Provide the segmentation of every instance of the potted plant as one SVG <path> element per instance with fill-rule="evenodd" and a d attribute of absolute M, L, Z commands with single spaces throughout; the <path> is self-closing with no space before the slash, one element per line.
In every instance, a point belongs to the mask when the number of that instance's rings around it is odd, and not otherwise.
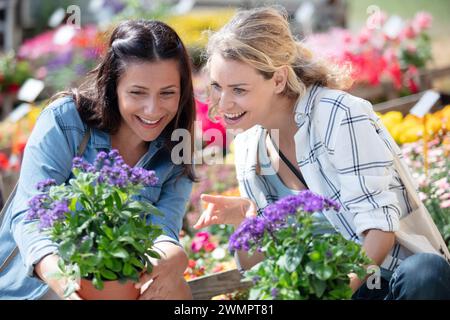
<path fill-rule="evenodd" d="M 81 279 L 78 294 L 85 299 L 136 299 L 140 294 L 139 290 L 134 288 L 134 283 L 138 281 L 142 272 L 151 272 L 152 268 L 149 257 L 161 258 L 153 248 L 154 239 L 162 233 L 161 228 L 151 223 L 148 217 L 161 214 L 150 202 L 141 199 L 140 192 L 143 187 L 155 185 L 158 180 L 154 172 L 139 168 L 132 168 L 125 164 L 117 150 L 113 150 L 108 153 L 99 151 L 93 166 L 78 157 L 74 158 L 72 170 L 74 177 L 67 184 L 55 185 L 55 181 L 51 179 L 40 182 L 37 187 L 41 193 L 32 198 L 29 203 L 30 208 L 27 215 L 27 219 L 35 220 L 38 228 L 49 235 L 52 240 L 59 245 L 59 264 L 60 274 L 54 276 L 63 276 L 70 280 L 65 295 L 69 295 L 77 289 L 77 281 Z M 108 290 L 118 284 L 125 286 L 120 289 Z"/>
<path fill-rule="evenodd" d="M 264 253 L 265 259 L 251 269 L 246 272 L 246 278 L 252 280 L 254 284 L 250 291 L 250 299 L 284 299 L 289 300 L 312 299 L 351 299 L 352 292 L 349 286 L 349 274 L 354 273 L 362 280 L 366 275 L 365 266 L 369 265 L 370 261 L 362 250 L 361 246 L 353 242 L 345 240 L 339 233 L 316 234 L 319 227 L 312 216 L 313 213 L 332 209 L 338 210 L 339 206 L 333 201 L 308 191 L 302 191 L 298 195 L 286 197 L 266 207 L 263 215 L 246 219 L 230 238 L 230 250 L 244 250 L 252 253 L 256 251 Z"/>

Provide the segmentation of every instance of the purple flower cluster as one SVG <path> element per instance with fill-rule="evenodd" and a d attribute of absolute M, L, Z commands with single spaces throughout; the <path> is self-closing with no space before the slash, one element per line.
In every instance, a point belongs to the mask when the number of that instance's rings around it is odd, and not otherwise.
<path fill-rule="evenodd" d="M 271 234 L 287 225 L 288 216 L 296 215 L 299 210 L 310 213 L 319 212 L 323 210 L 332 209 L 338 211 L 340 207 L 338 203 L 332 200 L 316 194 L 308 190 L 305 190 L 296 195 L 284 197 L 278 201 L 267 206 L 264 210 L 264 214 L 258 217 L 245 219 L 238 229 L 231 235 L 228 248 L 232 251 L 237 250 L 243 250 L 248 251 L 254 244 L 260 250 L 264 234 L 266 231 Z"/>
<path fill-rule="evenodd" d="M 138 167 L 129 167 L 124 161 L 117 150 L 113 149 L 108 153 L 102 151 L 98 153 L 93 165 L 85 161 L 79 157 L 73 158 L 73 168 L 77 168 L 84 172 L 90 172 L 92 173 L 99 172 L 98 183 L 108 183 L 111 185 L 119 187 L 125 187 L 130 184 L 136 185 L 138 184 L 142 184 L 146 186 L 154 186 L 159 182 L 154 171 L 148 170 Z"/>
<path fill-rule="evenodd" d="M 27 213 L 26 219 L 29 220 L 39 219 L 39 230 L 46 229 L 52 227 L 55 222 L 64 218 L 65 213 L 69 212 L 68 204 L 68 200 L 65 200 L 54 202 L 51 201 L 48 195 L 44 194 L 39 194 L 32 198 L 28 203 L 30 208 Z"/>
<path fill-rule="evenodd" d="M 37 190 L 43 192 L 47 191 L 48 188 L 52 186 L 56 185 L 56 181 L 53 179 L 46 179 L 40 182 L 36 185 Z"/>

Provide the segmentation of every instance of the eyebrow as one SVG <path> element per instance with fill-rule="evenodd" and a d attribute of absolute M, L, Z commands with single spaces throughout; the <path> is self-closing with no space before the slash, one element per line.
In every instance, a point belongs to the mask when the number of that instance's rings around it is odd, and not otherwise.
<path fill-rule="evenodd" d="M 174 87 L 172 88 L 177 88 L 177 86 L 175 85 L 171 85 L 161 88 L 161 90 L 165 90 Z M 148 90 L 148 88 L 143 86 L 137 85 L 132 85 L 132 87 L 139 88 L 139 89 Z"/>
<path fill-rule="evenodd" d="M 238 83 L 236 84 L 231 84 L 227 86 L 232 88 L 235 87 L 243 86 L 247 86 L 250 84 L 244 83 Z M 214 85 L 216 85 L 220 87 L 220 85 L 215 81 L 213 81 L 209 84 Z"/>

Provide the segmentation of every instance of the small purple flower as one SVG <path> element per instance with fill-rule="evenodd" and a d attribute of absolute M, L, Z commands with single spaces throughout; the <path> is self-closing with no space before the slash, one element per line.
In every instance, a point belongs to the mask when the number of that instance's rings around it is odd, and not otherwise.
<path fill-rule="evenodd" d="M 94 162 L 94 165 L 96 169 L 101 169 L 104 165 L 105 160 L 107 160 L 108 156 L 107 152 L 101 151 L 99 153 L 98 151 L 96 158 Z"/>
<path fill-rule="evenodd" d="M 46 202 L 49 198 L 48 195 L 44 194 L 39 194 L 31 198 L 28 202 L 28 206 L 30 207 L 27 213 L 26 219 L 29 220 L 38 219 L 41 215 L 46 209 Z"/>
<path fill-rule="evenodd" d="M 33 197 L 28 203 L 30 207 L 27 213 L 26 218 L 28 220 L 32 220 L 39 219 L 39 229 L 45 229 L 53 226 L 54 222 L 64 219 L 65 212 L 69 212 L 68 204 L 67 200 L 58 201 L 52 203 L 48 195 L 44 194 L 40 194 Z"/>
<path fill-rule="evenodd" d="M 75 168 L 80 170 L 84 172 L 95 172 L 95 169 L 92 165 L 85 161 L 80 157 L 75 157 L 72 161 L 72 168 L 75 169 Z"/>
<path fill-rule="evenodd" d="M 288 225 L 289 217 L 297 214 L 299 210 L 310 213 L 319 212 L 323 210 L 332 209 L 339 210 L 339 206 L 336 201 L 331 200 L 307 190 L 305 190 L 296 195 L 285 197 L 269 205 L 265 208 L 262 216 L 254 218 L 247 218 L 235 232 L 230 236 L 229 247 L 230 251 L 239 250 L 243 250 L 248 251 L 251 247 L 256 246 L 256 249 L 260 251 L 263 237 L 266 231 L 273 236 L 279 229 L 284 228 Z"/>
<path fill-rule="evenodd" d="M 259 276 L 254 276 L 252 279 L 252 281 L 254 285 L 258 283 L 261 279 L 261 277 Z"/>
<path fill-rule="evenodd" d="M 278 296 L 279 290 L 276 288 L 272 288 L 271 291 L 271 295 L 273 299 L 274 297 L 274 299 Z"/>
<path fill-rule="evenodd" d="M 109 153 L 102 151 L 97 154 L 93 168 L 96 169 L 88 172 L 99 172 L 99 176 L 97 180 L 98 183 L 108 183 L 113 186 L 124 188 L 129 184 L 136 185 L 141 184 L 145 186 L 154 186 L 159 182 L 154 171 L 150 171 L 143 168 L 137 167 L 132 168 L 126 164 L 116 149 L 112 149 Z M 78 160 L 74 163 L 79 167 L 84 168 L 86 165 L 79 163 L 82 161 Z"/>
<path fill-rule="evenodd" d="M 254 218 L 249 218 L 245 219 L 238 229 L 234 232 L 230 238 L 229 245 L 230 251 L 239 250 L 243 250 L 248 251 L 252 245 L 256 244 L 256 246 L 260 244 L 265 231 L 266 227 L 267 220 L 262 217 L 256 217 Z"/>
<path fill-rule="evenodd" d="M 47 189 L 48 187 L 56 185 L 56 181 L 53 179 L 46 179 L 42 181 L 38 183 L 37 183 L 36 187 L 38 191 L 44 192 L 48 190 Z"/>

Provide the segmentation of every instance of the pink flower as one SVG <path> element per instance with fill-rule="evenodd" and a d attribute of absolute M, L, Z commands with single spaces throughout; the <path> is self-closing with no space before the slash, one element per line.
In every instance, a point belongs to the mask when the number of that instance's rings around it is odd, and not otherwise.
<path fill-rule="evenodd" d="M 439 199 L 443 201 L 444 200 L 450 200 L 450 193 L 445 193 L 441 195 L 440 194 Z M 446 189 L 444 192 L 447 191 Z M 440 190 L 442 190 L 441 188 Z"/>
<path fill-rule="evenodd" d="M 427 179 L 425 175 L 423 174 L 422 174 L 416 179 L 418 180 L 416 180 L 419 186 L 421 187 L 425 187 L 427 184 Z"/>
<path fill-rule="evenodd" d="M 390 64 L 395 62 L 398 60 L 397 55 L 397 54 L 394 48 L 388 48 L 384 51 L 383 56 L 384 58 L 387 63 Z"/>
<path fill-rule="evenodd" d="M 221 118 L 216 119 L 216 122 L 211 121 L 208 115 L 208 111 L 209 107 L 208 104 L 200 102 L 201 101 L 196 100 L 196 120 L 201 121 L 202 133 L 204 133 L 211 129 L 215 129 L 219 130 L 222 136 L 222 145 L 219 147 L 226 147 L 226 132 L 224 122 Z M 216 145 L 219 143 L 216 141 L 208 141 L 207 145 L 208 144 Z"/>
<path fill-rule="evenodd" d="M 191 250 L 195 253 L 199 252 L 202 248 L 203 247 L 203 243 L 199 241 L 193 241 L 191 245 Z"/>
<path fill-rule="evenodd" d="M 412 22 L 412 24 L 417 32 L 421 33 L 420 32 L 430 28 L 432 23 L 432 15 L 426 12 L 422 11 L 423 12 L 418 12 L 415 16 Z"/>
<path fill-rule="evenodd" d="M 425 193 L 421 192 L 419 192 L 419 197 L 421 201 L 425 201 L 427 199 L 427 195 Z"/>
<path fill-rule="evenodd" d="M 207 242 L 206 244 L 205 242 L 204 248 L 206 252 L 211 252 L 217 247 L 216 244 L 215 244 L 211 242 Z"/>
<path fill-rule="evenodd" d="M 377 12 L 371 15 L 367 18 L 367 25 L 371 26 L 373 29 L 377 28 L 381 28 L 387 20 L 387 16 L 385 12 L 381 11 L 377 11 Z"/>
<path fill-rule="evenodd" d="M 209 243 L 209 238 L 210 236 L 208 232 L 200 232 L 196 234 L 192 242 L 191 246 L 191 250 L 196 253 L 200 251 L 203 248 Z"/>
<path fill-rule="evenodd" d="M 44 79 L 47 75 L 48 73 L 46 67 L 43 66 L 41 67 L 36 70 L 36 77 L 39 79 Z"/>
<path fill-rule="evenodd" d="M 402 31 L 402 37 L 405 38 L 410 39 L 414 39 L 417 35 L 417 33 L 415 29 L 412 24 L 408 23 L 404 29 Z"/>
<path fill-rule="evenodd" d="M 368 28 L 363 28 L 358 36 L 358 40 L 359 44 L 364 44 L 368 42 L 372 35 L 372 33 Z"/>
<path fill-rule="evenodd" d="M 435 183 L 438 187 L 439 189 L 450 190 L 450 185 L 447 180 L 447 177 L 445 177 L 440 179 L 436 181 L 435 182 Z"/>
<path fill-rule="evenodd" d="M 440 206 L 442 208 L 449 208 L 450 206 L 450 200 L 447 200 L 442 202 L 441 201 Z"/>
<path fill-rule="evenodd" d="M 210 236 L 211 235 L 207 232 L 198 232 L 195 236 L 195 238 L 199 239 L 201 241 L 205 242 L 209 240 Z"/>

